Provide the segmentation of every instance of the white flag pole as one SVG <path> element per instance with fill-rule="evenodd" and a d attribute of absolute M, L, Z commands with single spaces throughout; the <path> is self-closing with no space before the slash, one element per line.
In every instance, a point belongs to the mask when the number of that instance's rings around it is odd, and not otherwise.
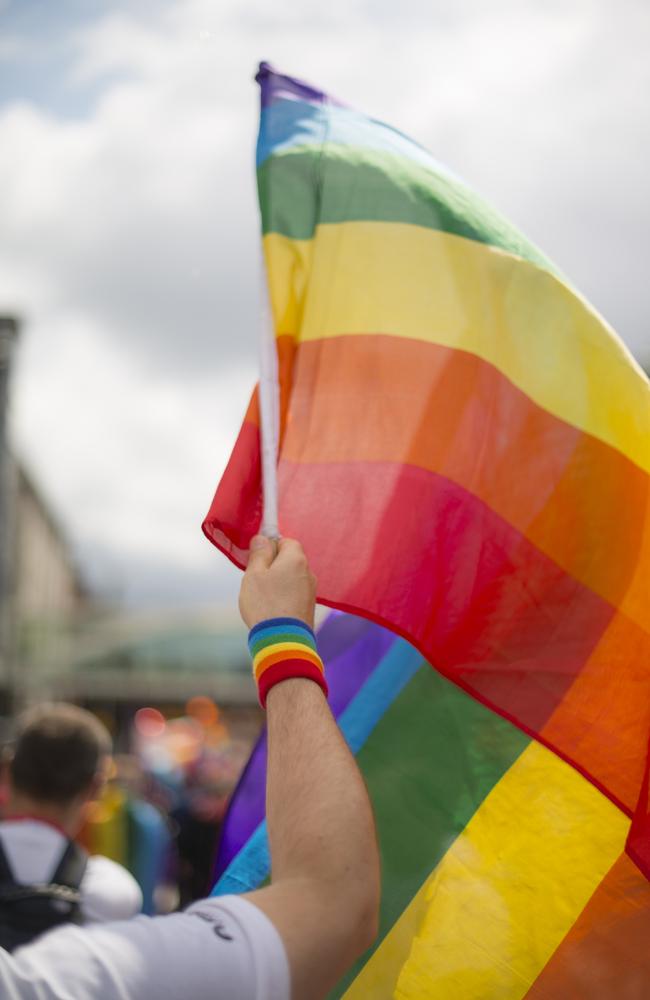
<path fill-rule="evenodd" d="M 261 533 L 270 538 L 279 539 L 277 469 L 279 434 L 279 387 L 277 350 L 275 332 L 270 303 L 267 272 L 262 254 L 260 287 L 261 295 L 260 371 L 259 395 L 263 498 L 263 511 Z"/>

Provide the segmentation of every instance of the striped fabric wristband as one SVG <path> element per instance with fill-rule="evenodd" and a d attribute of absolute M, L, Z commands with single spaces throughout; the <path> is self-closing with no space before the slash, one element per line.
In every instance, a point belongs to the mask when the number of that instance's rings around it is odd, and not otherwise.
<path fill-rule="evenodd" d="M 286 617 L 280 617 L 263 621 L 254 626 L 249 633 L 248 642 L 253 665 L 253 672 L 257 683 L 260 703 L 265 708 L 267 693 L 275 684 L 290 678 L 308 678 L 318 684 L 327 696 L 328 689 L 324 674 L 323 662 L 318 654 L 314 632 L 307 624 L 298 619 Z"/>

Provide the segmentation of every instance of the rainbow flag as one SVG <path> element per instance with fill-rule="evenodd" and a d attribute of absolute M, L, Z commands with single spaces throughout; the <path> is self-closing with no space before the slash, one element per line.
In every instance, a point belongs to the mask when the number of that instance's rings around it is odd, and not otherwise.
<path fill-rule="evenodd" d="M 451 1000 L 641 1000 L 650 989 L 650 884 L 623 851 L 629 820 L 590 783 L 552 753 L 432 670 L 415 648 L 385 629 L 362 619 L 334 613 L 319 630 L 319 648 L 326 663 L 331 707 L 362 768 L 375 808 L 383 874 L 379 940 L 332 991 L 329 1000 Z M 225 820 L 217 863 L 217 894 L 250 891 L 266 881 L 270 868 L 264 814 L 266 741 L 262 735 L 238 787 Z"/>
<path fill-rule="evenodd" d="M 301 538 L 318 578 L 320 602 L 367 617 L 407 639 L 439 673 L 535 741 L 531 755 L 552 752 L 599 789 L 630 826 L 626 852 L 646 874 L 650 874 L 649 740 L 650 728 L 649 546 L 650 395 L 644 375 L 615 334 L 541 254 L 507 223 L 407 137 L 261 65 L 262 112 L 258 148 L 258 177 L 265 250 L 281 378 L 280 527 L 284 534 Z M 203 528 L 208 537 L 241 566 L 261 515 L 258 408 L 254 398 Z M 512 823 L 523 823 L 523 803 L 513 798 Z"/>

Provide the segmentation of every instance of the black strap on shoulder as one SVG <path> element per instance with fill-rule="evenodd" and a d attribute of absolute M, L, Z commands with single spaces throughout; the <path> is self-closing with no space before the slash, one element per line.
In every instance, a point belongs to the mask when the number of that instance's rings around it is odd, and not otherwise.
<path fill-rule="evenodd" d="M 62 854 L 57 867 L 50 880 L 53 884 L 65 886 L 75 889 L 79 888 L 85 872 L 88 860 L 88 853 L 72 840 L 69 840 Z"/>
<path fill-rule="evenodd" d="M 68 841 L 65 845 L 56 869 L 49 881 L 30 884 L 18 884 L 15 879 L 7 862 L 6 854 L 0 842 L 0 948 L 10 952 L 34 939 L 49 930 L 67 923 L 82 924 L 80 884 L 84 874 L 88 857 L 86 852 L 72 841 Z"/>
<path fill-rule="evenodd" d="M 15 879 L 2 844 L 2 840 L 0 836 L 0 884 L 15 884 Z"/>

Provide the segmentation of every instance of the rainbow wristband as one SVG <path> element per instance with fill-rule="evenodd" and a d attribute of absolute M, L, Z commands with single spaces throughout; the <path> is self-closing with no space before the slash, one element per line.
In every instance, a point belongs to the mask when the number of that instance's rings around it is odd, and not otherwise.
<path fill-rule="evenodd" d="M 327 696 L 328 689 L 324 674 L 323 662 L 318 654 L 315 636 L 311 628 L 299 619 L 282 617 L 262 621 L 251 629 L 248 639 L 249 649 L 253 663 L 253 672 L 257 683 L 260 703 L 265 708 L 268 691 L 276 684 L 284 680 L 294 678 L 307 678 L 318 684 Z"/>

